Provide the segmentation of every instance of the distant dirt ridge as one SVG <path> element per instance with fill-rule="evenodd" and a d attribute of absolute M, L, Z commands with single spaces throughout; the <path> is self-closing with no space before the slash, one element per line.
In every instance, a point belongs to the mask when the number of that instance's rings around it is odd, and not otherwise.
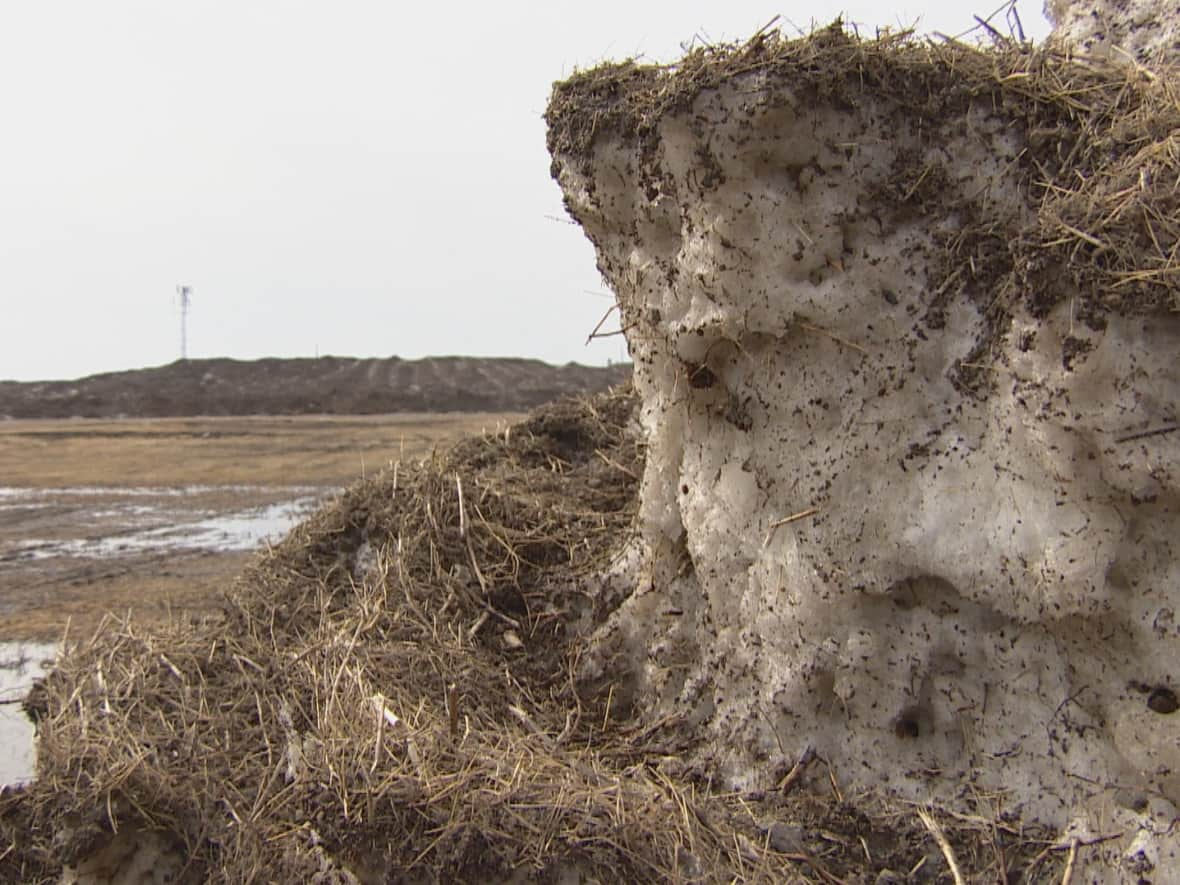
<path fill-rule="evenodd" d="M 594 368 L 573 363 L 558 367 L 531 359 L 458 357 L 448 356 L 406 361 L 397 357 L 363 359 L 332 357 L 246 361 L 227 359 L 182 360 L 160 367 L 97 375 L 72 381 L 21 382 L 0 381 L 0 418 L 133 417 L 178 417 L 198 415 L 377 414 L 404 412 L 523 411 L 567 394 L 600 391 L 631 377 L 630 364 Z"/>

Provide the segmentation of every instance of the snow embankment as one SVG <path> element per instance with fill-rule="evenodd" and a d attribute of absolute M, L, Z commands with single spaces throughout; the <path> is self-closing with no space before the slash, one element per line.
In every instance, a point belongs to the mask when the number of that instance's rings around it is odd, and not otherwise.
<path fill-rule="evenodd" d="M 1171 199 L 1153 183 L 1175 161 L 1137 155 L 1145 142 L 1114 131 L 1120 124 L 1162 144 L 1177 116 L 1150 76 L 1074 65 L 1062 56 L 854 40 L 834 29 L 800 42 L 758 37 L 741 47 L 696 52 L 671 71 L 626 64 L 595 69 L 556 86 L 548 116 L 554 175 L 616 295 L 635 364 L 649 448 L 641 505 L 643 561 L 633 594 L 597 636 L 602 671 L 628 660 L 635 679 L 624 699 L 654 719 L 675 714 L 700 735 L 699 759 L 738 787 L 769 789 L 810 745 L 846 787 L 884 787 L 919 801 L 976 802 L 1085 834 L 1123 833 L 1105 847 L 1124 869 L 1175 868 L 1176 836 L 1166 834 L 1180 801 L 1180 562 L 1180 430 L 1177 426 L 1180 332 L 1171 223 L 1150 214 Z"/>

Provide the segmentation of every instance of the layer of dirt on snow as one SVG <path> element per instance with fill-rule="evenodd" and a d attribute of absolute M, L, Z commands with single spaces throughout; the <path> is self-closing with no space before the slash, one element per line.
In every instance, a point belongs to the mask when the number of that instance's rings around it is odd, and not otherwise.
<path fill-rule="evenodd" d="M 629 657 L 634 687 L 615 694 L 651 722 L 684 716 L 708 776 L 737 790 L 768 789 L 807 746 L 830 763 L 844 789 L 872 788 L 986 818 L 989 806 L 1060 831 L 1105 834 L 1080 860 L 1087 882 L 1122 882 L 1179 869 L 1176 693 L 1177 519 L 1180 266 L 1178 195 L 1180 112 L 1174 73 L 1007 43 L 993 51 L 890 35 L 861 41 L 837 25 L 799 41 L 764 33 L 738 46 L 699 48 L 672 66 L 606 65 L 556 85 L 547 114 L 553 174 L 596 251 L 599 271 L 616 296 L 636 368 L 648 453 L 641 494 L 642 580 L 582 660 L 583 672 L 618 675 Z"/>
<path fill-rule="evenodd" d="M 524 411 L 564 395 L 596 392 L 628 379 L 631 366 L 594 367 L 571 363 L 558 367 L 537 360 L 514 358 L 435 357 L 409 361 L 397 357 L 362 359 L 329 356 L 313 359 L 264 359 L 250 362 L 227 359 L 182 360 L 162 367 L 102 374 L 72 381 L 0 382 L 0 418 L 133 417 L 174 417 L 198 415 L 380 414 L 402 412 Z"/>

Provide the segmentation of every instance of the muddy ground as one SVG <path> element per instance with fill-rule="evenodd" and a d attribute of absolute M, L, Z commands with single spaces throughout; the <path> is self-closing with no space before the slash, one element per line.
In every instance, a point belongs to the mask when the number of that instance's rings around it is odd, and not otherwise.
<path fill-rule="evenodd" d="M 222 594 L 261 545 L 278 538 L 299 517 L 352 481 L 396 461 L 427 455 L 434 445 L 512 419 L 512 414 L 460 413 L 345 418 L 319 416 L 100 420 L 16 420 L 0 422 L 0 640 L 60 639 L 64 631 L 92 633 L 105 613 L 134 611 L 137 622 L 199 616 L 216 608 Z"/>

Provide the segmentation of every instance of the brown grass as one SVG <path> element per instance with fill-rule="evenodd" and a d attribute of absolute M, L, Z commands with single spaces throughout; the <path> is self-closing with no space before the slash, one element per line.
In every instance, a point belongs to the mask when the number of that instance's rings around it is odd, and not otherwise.
<path fill-rule="evenodd" d="M 322 416 L 102 420 L 94 419 L 0 421 L 0 475 L 6 485 L 33 488 L 58 488 L 72 486 L 312 485 L 343 486 L 366 472 L 376 472 L 398 457 L 418 457 L 437 445 L 518 417 L 504 414 L 459 413 L 443 415 L 414 414 L 345 418 Z"/>
<path fill-rule="evenodd" d="M 396 460 L 411 461 L 466 434 L 503 425 L 517 416 L 483 413 L 336 418 L 316 416 L 174 419 L 85 420 L 19 420 L 0 423 L 0 484 L 36 489 L 102 486 L 227 487 L 176 501 L 177 507 L 240 509 L 290 496 L 284 493 L 234 489 L 229 486 L 308 486 L 341 487 Z M 0 562 L 0 639 L 59 639 L 68 623 L 75 635 L 91 635 L 107 613 L 134 614 L 138 624 L 159 624 L 175 617 L 200 617 L 219 610 L 226 590 L 254 555 L 235 552 L 183 551 L 91 559 L 65 557 L 27 562 Z M 92 495 L 84 512 L 67 506 L 35 522 L 25 514 L 0 515 L 0 545 L 30 538 L 67 538 L 100 533 L 88 511 L 103 509 L 104 498 Z"/>
<path fill-rule="evenodd" d="M 571 869 L 600 882 L 871 882 L 886 867 L 900 876 L 920 868 L 937 878 L 941 855 L 915 808 L 878 795 L 846 795 L 821 759 L 802 764 L 787 786 L 762 792 L 722 793 L 678 757 L 692 739 L 675 720 L 646 723 L 609 704 L 622 673 L 590 686 L 575 677 L 586 631 L 611 613 L 596 580 L 630 535 L 644 455 L 632 422 L 635 398 L 622 392 L 545 409 L 509 432 L 470 439 L 422 464 L 404 465 L 358 484 L 247 571 L 219 621 L 145 630 L 132 621 L 110 620 L 97 635 L 79 642 L 29 701 L 40 722 L 38 780 L 22 794 L 0 798 L 0 874 L 37 883 L 110 843 L 114 832 L 152 831 L 188 863 L 175 881 L 485 882 L 529 871 L 542 882 Z M 1036 865 L 1038 882 L 1062 861 L 1039 832 L 1010 822 L 990 806 L 979 818 L 929 812 L 965 875 L 996 880 Z"/>

